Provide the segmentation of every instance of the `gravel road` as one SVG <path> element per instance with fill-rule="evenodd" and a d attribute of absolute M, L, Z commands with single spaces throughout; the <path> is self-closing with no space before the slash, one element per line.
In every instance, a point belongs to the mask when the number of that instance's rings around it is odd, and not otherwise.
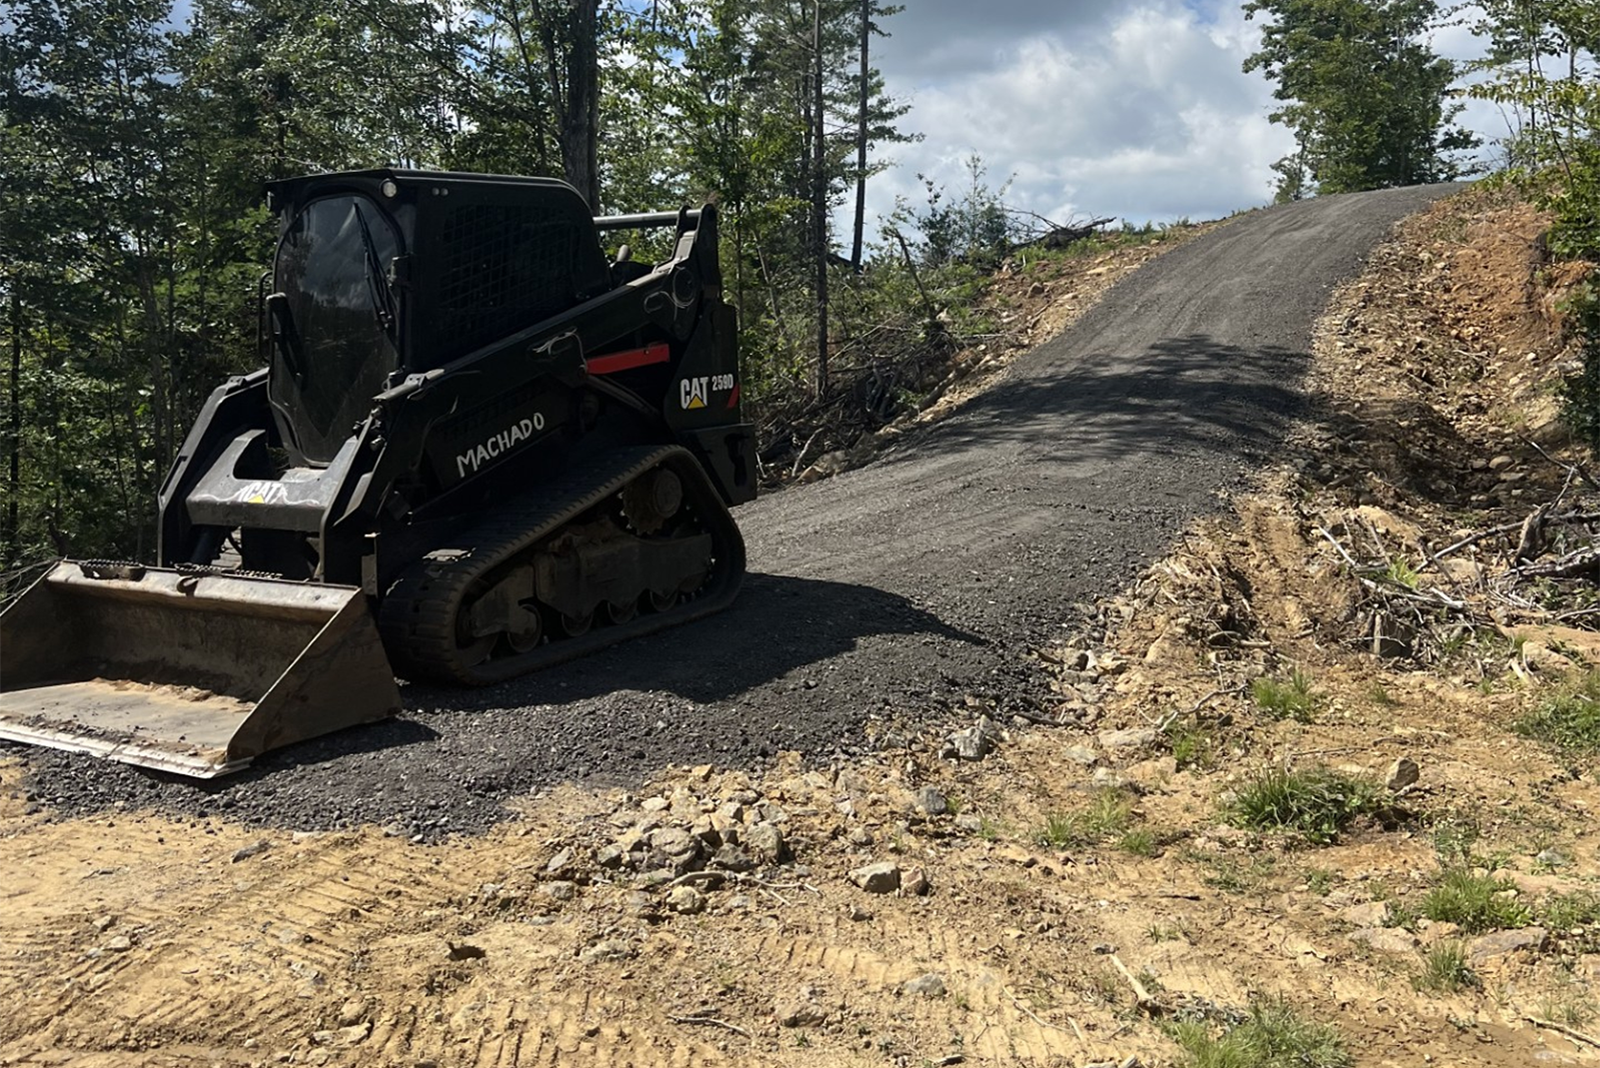
<path fill-rule="evenodd" d="M 944 721 L 969 693 L 1011 700 L 1029 678 L 1026 651 L 1087 621 L 1088 608 L 1162 554 L 1179 531 L 1268 458 L 1304 408 L 1298 389 L 1314 322 L 1333 287 L 1356 273 L 1364 256 L 1395 221 L 1457 187 L 1437 186 L 1321 198 L 1253 213 L 1167 254 L 1125 279 L 1065 334 L 1019 359 L 996 388 L 866 468 L 758 500 L 736 513 L 749 544 L 751 573 L 735 607 L 713 618 L 524 679 L 473 692 L 406 686 L 406 715 L 271 754 L 242 775 L 207 785 L 66 754 L 24 748 L 33 798 L 69 814 L 102 810 L 117 802 L 310 830 L 371 821 L 426 838 L 480 828 L 506 815 L 502 802 L 563 779 L 633 782 L 671 762 L 755 766 L 790 748 L 820 761 L 864 747 L 874 722 Z"/>

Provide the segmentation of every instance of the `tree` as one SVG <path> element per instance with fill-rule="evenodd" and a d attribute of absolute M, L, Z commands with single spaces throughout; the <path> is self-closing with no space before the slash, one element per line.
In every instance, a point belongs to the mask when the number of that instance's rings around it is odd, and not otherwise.
<path fill-rule="evenodd" d="M 1462 172 L 1456 154 L 1477 146 L 1476 137 L 1450 124 L 1462 107 L 1444 102 L 1456 74 L 1454 65 L 1434 53 L 1419 39 L 1437 13 L 1435 0 L 1250 0 L 1243 6 L 1248 19 L 1264 13 L 1271 21 L 1264 25 L 1261 46 L 1243 65 L 1246 72 L 1260 70 L 1277 83 L 1274 96 L 1285 104 L 1270 116 L 1293 130 L 1298 150 L 1278 165 L 1280 199 L 1291 199 L 1307 190 L 1306 179 L 1317 192 L 1332 193 L 1451 180 Z"/>

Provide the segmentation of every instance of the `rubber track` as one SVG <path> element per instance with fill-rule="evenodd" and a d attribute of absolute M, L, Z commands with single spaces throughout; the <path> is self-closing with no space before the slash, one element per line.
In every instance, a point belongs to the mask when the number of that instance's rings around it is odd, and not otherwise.
<path fill-rule="evenodd" d="M 396 673 L 405 678 L 482 686 L 543 668 L 629 639 L 708 615 L 731 604 L 742 578 L 746 556 L 741 534 L 698 462 L 681 446 L 617 449 L 537 490 L 537 500 L 511 507 L 410 566 L 387 593 L 378 612 L 378 625 Z M 667 465 L 684 479 L 689 497 L 712 536 L 717 565 L 708 587 L 698 596 L 663 613 L 644 614 L 625 624 L 599 627 L 580 637 L 548 641 L 525 654 L 489 660 L 470 667 L 460 662 L 456 641 L 456 617 L 475 581 L 606 499 L 656 465 Z"/>

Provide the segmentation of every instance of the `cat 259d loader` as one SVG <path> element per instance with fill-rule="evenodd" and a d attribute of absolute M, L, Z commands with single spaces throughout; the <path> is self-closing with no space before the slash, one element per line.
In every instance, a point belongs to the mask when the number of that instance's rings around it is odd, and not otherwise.
<path fill-rule="evenodd" d="M 731 602 L 744 570 L 744 546 L 728 509 L 755 496 L 754 432 L 741 418 L 735 311 L 722 300 L 715 209 L 594 218 L 573 188 L 557 180 L 377 169 L 274 182 L 267 196 L 281 223 L 275 262 L 260 294 L 264 369 L 228 380 L 209 397 L 159 493 L 159 566 L 100 561 L 62 561 L 0 615 L 0 735 L 205 778 L 233 771 L 264 751 L 393 713 L 400 705 L 395 677 L 469 685 L 491 683 L 717 610 Z M 600 232 L 673 227 L 672 255 L 652 266 L 604 254 Z"/>

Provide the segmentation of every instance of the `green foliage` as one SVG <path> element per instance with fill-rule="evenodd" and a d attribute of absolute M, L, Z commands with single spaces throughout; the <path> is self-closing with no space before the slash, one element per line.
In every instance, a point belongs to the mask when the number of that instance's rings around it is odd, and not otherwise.
<path fill-rule="evenodd" d="M 1520 735 L 1545 743 L 1565 752 L 1584 755 L 1600 754 L 1600 671 L 1591 670 L 1581 674 L 1538 703 L 1534 709 L 1514 724 L 1514 730 Z"/>
<path fill-rule="evenodd" d="M 1453 867 L 1445 870 L 1439 881 L 1424 897 L 1420 906 L 1421 915 L 1431 920 L 1454 923 L 1465 933 L 1473 934 L 1492 930 L 1523 927 L 1533 920 L 1531 911 L 1508 892 L 1516 890 L 1513 883 L 1464 867 Z"/>
<path fill-rule="evenodd" d="M 1225 1021 L 1220 1027 L 1207 1020 L 1180 1020 L 1166 1026 L 1169 1034 L 1187 1055 L 1186 1068 L 1347 1068 L 1354 1063 L 1336 1028 L 1303 1018 L 1287 1001 L 1275 999 L 1258 1000 L 1241 1020 Z"/>
<path fill-rule="evenodd" d="M 1215 758 L 1216 741 L 1211 730 L 1204 724 L 1198 721 L 1183 721 L 1175 720 L 1166 727 L 1166 735 L 1175 764 L 1179 770 L 1191 768 L 1210 768 Z"/>
<path fill-rule="evenodd" d="M 1050 813 L 1035 838 L 1039 845 L 1055 849 L 1064 849 L 1093 845 L 1127 833 L 1132 817 L 1133 801 L 1123 790 L 1108 787 L 1097 792 L 1087 809 L 1066 813 Z"/>
<path fill-rule="evenodd" d="M 1426 953 L 1422 972 L 1413 978 L 1413 985 L 1416 990 L 1438 993 L 1456 993 L 1479 985 L 1478 978 L 1472 970 L 1465 950 L 1459 942 L 1449 941 L 1439 943 L 1429 948 Z"/>
<path fill-rule="evenodd" d="M 1248 18 L 1265 15 L 1260 49 L 1243 64 L 1246 72 L 1260 70 L 1276 83 L 1275 98 L 1284 103 L 1270 117 L 1294 131 L 1298 151 L 1277 163 L 1279 200 L 1296 200 L 1310 193 L 1337 193 L 1448 180 L 1461 172 L 1455 155 L 1477 146 L 1476 138 L 1450 124 L 1462 107 L 1444 103 L 1456 74 L 1453 64 L 1432 52 L 1421 40 L 1438 11 L 1434 0 L 1249 0 L 1243 6 Z"/>
<path fill-rule="evenodd" d="M 263 182 L 309 171 L 389 165 L 562 175 L 582 186 L 575 169 L 597 152 L 597 210 L 657 210 L 712 197 L 722 205 L 726 294 L 739 310 L 747 395 L 757 410 L 813 388 L 819 329 L 837 334 L 863 373 L 843 383 L 850 391 L 901 355 L 868 348 L 866 316 L 891 306 L 918 332 L 945 306 L 962 307 L 976 271 L 930 279 L 927 302 L 893 258 L 881 269 L 849 273 L 852 296 L 819 325 L 816 268 L 836 242 L 812 225 L 882 167 L 881 147 L 909 139 L 897 126 L 907 108 L 887 95 L 860 42 L 880 38 L 897 9 L 872 0 L 819 0 L 807 5 L 698 0 L 644 7 L 558 0 L 402 0 L 193 0 L 188 25 L 171 28 L 169 0 L 42 0 L 8 6 L 0 38 L 0 344 L 21 357 L 0 391 L 23 427 L 4 442 L 20 473 L 0 484 L 0 565 L 57 554 L 146 558 L 153 552 L 155 492 L 191 421 L 215 385 L 258 364 L 256 282 L 272 255 L 275 234 L 260 201 Z M 955 311 L 931 343 L 940 356 L 966 326 Z M 911 390 L 892 380 L 879 391 L 903 406 Z M 821 73 L 822 107 L 801 88 Z M 821 49 L 812 44 L 811 17 L 821 10 Z"/>
<path fill-rule="evenodd" d="M 1310 722 L 1320 701 L 1320 695 L 1313 690 L 1309 676 L 1295 667 L 1285 681 L 1263 676 L 1253 680 L 1251 687 L 1252 698 L 1260 709 L 1277 719 L 1290 719 L 1300 722 Z"/>
<path fill-rule="evenodd" d="M 1377 785 L 1322 767 L 1314 767 L 1298 771 L 1270 768 L 1256 774 L 1239 789 L 1225 807 L 1225 815 L 1239 826 L 1256 830 L 1295 830 L 1315 843 L 1331 843 L 1358 817 L 1380 813 L 1385 808 Z"/>

